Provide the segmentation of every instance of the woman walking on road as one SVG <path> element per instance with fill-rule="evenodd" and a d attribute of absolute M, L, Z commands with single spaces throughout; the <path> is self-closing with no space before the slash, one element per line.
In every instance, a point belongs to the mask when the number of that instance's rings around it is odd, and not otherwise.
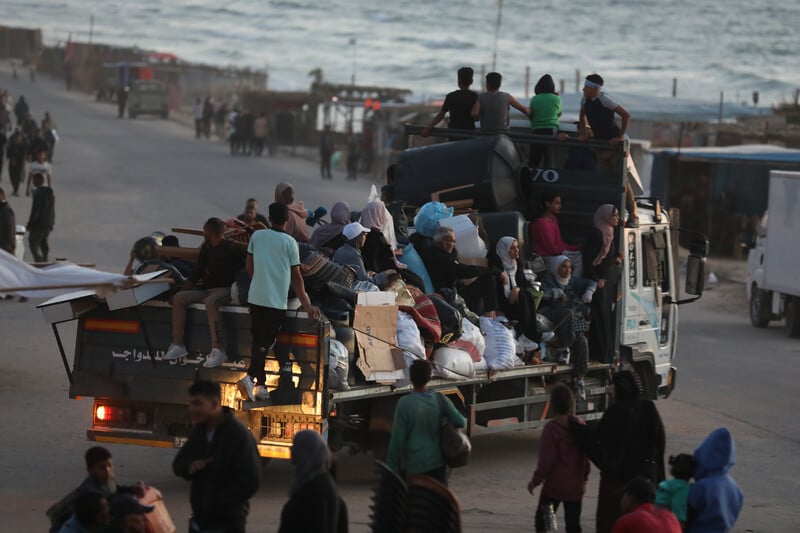
<path fill-rule="evenodd" d="M 633 479 L 642 475 L 656 485 L 665 479 L 664 455 L 665 451 L 665 432 L 663 423 L 654 403 L 650 400 L 641 397 L 643 392 L 639 376 L 632 370 L 622 370 L 613 377 L 613 390 L 614 402 L 605 412 L 596 430 L 592 431 L 585 426 L 570 421 L 570 430 L 581 448 L 591 459 L 600 470 L 601 474 L 596 519 L 596 533 L 610 533 L 616 521 L 622 513 L 621 502 L 626 485 Z"/>

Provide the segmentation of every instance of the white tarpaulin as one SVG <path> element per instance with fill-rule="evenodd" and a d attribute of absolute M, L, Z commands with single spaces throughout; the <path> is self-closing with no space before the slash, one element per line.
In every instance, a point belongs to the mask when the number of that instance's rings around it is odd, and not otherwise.
<path fill-rule="evenodd" d="M 21 261 L 14 256 L 0 249 L 0 288 L 7 289 L 34 287 L 51 287 L 66 286 L 62 288 L 57 288 L 35 291 L 25 290 L 14 293 L 31 298 L 50 298 L 75 291 L 76 287 L 80 286 L 90 289 L 100 286 L 107 285 L 122 287 L 130 282 L 131 278 L 120 274 L 104 272 L 66 262 L 61 262 L 42 268 L 38 268 Z M 134 280 L 139 280 L 138 276 L 133 276 Z"/>

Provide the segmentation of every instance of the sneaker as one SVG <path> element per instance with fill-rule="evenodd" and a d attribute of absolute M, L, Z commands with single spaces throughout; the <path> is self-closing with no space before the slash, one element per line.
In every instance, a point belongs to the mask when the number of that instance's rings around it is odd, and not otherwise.
<path fill-rule="evenodd" d="M 543 343 L 548 343 L 552 341 L 556 337 L 555 333 L 551 331 L 547 331 L 542 334 L 542 338 L 541 339 Z"/>
<path fill-rule="evenodd" d="M 269 393 L 265 387 L 259 385 L 254 388 L 254 393 L 255 401 L 265 401 L 269 399 Z"/>
<path fill-rule="evenodd" d="M 188 355 L 188 352 L 185 345 L 174 344 L 170 344 L 170 345 L 166 353 L 162 356 L 162 360 L 167 360 L 167 361 L 179 359 Z"/>
<path fill-rule="evenodd" d="M 575 393 L 577 397 L 584 401 L 587 399 L 586 393 L 586 389 L 584 380 L 580 379 L 575 381 Z"/>
<path fill-rule="evenodd" d="M 255 387 L 256 389 L 255 383 L 252 377 L 248 375 L 241 379 L 237 384 L 238 389 L 243 398 L 250 401 L 255 401 Z"/>
<path fill-rule="evenodd" d="M 224 350 L 218 348 L 214 348 L 207 357 L 203 365 L 206 368 L 214 368 L 218 367 L 224 363 L 228 359 Z"/>

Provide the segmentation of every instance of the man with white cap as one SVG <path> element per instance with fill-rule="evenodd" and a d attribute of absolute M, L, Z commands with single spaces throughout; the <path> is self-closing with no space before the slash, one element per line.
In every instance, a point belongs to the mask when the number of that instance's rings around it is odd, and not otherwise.
<path fill-rule="evenodd" d="M 357 222 L 353 222 L 344 227 L 342 233 L 346 240 L 345 244 L 338 248 L 333 257 L 332 260 L 338 264 L 352 268 L 355 272 L 357 281 L 368 281 L 380 287 L 384 287 L 397 276 L 397 272 L 393 270 L 387 270 L 380 273 L 368 272 L 365 267 L 361 253 L 366 237 L 370 230 Z"/>
<path fill-rule="evenodd" d="M 578 132 L 581 138 L 593 137 L 594 139 L 608 141 L 613 145 L 624 141 L 631 116 L 629 112 L 603 91 L 604 79 L 597 73 L 588 75 L 585 79 L 578 126 Z M 631 185 L 626 182 L 626 207 L 629 213 L 627 224 L 630 228 L 638 225 L 638 211 Z M 616 124 L 615 115 L 620 115 L 621 125 Z"/>

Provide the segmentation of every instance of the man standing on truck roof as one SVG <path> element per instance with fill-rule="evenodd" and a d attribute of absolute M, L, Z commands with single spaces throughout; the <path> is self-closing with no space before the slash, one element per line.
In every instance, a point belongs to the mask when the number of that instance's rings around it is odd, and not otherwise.
<path fill-rule="evenodd" d="M 317 320 L 321 313 L 311 302 L 306 292 L 300 268 L 298 242 L 284 231 L 290 216 L 288 206 L 283 203 L 274 203 L 269 206 L 269 221 L 272 229 L 256 231 L 250 239 L 246 261 L 246 268 L 252 279 L 248 295 L 250 307 L 252 342 L 250 365 L 247 374 L 239 383 L 239 388 L 244 398 L 253 401 L 267 399 L 265 364 L 267 354 L 274 345 L 286 314 L 288 294 L 290 286 L 311 319 Z"/>
<path fill-rule="evenodd" d="M 222 365 L 227 358 L 222 341 L 218 308 L 230 302 L 230 288 L 234 281 L 237 273 L 244 267 L 246 249 L 244 245 L 224 238 L 225 224 L 220 218 L 209 218 L 203 226 L 205 240 L 200 250 L 197 264 L 182 288 L 173 298 L 172 313 L 173 340 L 162 360 L 175 360 L 189 355 L 184 341 L 187 306 L 194 303 L 204 303 L 207 312 L 210 332 L 212 349 L 205 362 L 203 367 L 212 368 Z"/>
<path fill-rule="evenodd" d="M 221 389 L 219 384 L 208 381 L 197 381 L 190 387 L 189 413 L 195 425 L 186 442 L 179 451 L 173 462 L 173 473 L 191 482 L 190 497 L 192 516 L 190 523 L 190 533 L 215 532 L 244 533 L 249 509 L 249 500 L 258 490 L 261 479 L 260 461 L 255 440 L 249 430 L 237 420 L 233 411 L 221 405 Z"/>
<path fill-rule="evenodd" d="M 469 88 L 473 82 L 474 70 L 469 67 L 462 67 L 457 72 L 459 89 L 455 91 L 448 93 L 439 112 L 435 115 L 430 123 L 421 133 L 422 137 L 427 137 L 435 126 L 444 119 L 445 115 L 449 113 L 449 122 L 448 127 L 452 129 L 475 130 L 474 120 L 472 116 L 472 108 L 478 99 L 478 95 Z"/>
<path fill-rule="evenodd" d="M 582 139 L 590 136 L 595 139 L 607 141 L 613 144 L 623 142 L 626 137 L 626 132 L 631 116 L 625 109 L 606 93 L 602 91 L 604 80 L 599 74 L 590 74 L 585 79 L 578 126 L 578 132 Z M 638 210 L 630 183 L 626 183 L 626 207 L 629 213 L 628 226 L 635 227 L 638 223 Z M 621 119 L 621 126 L 616 124 L 615 115 L 619 115 Z"/>
<path fill-rule="evenodd" d="M 479 96 L 472 109 L 472 118 L 480 120 L 480 129 L 481 133 L 502 134 L 508 132 L 510 123 L 509 114 L 509 107 L 513 107 L 528 117 L 529 109 L 518 101 L 511 95 L 500 90 L 502 82 L 502 74 L 495 72 L 491 72 L 485 77 L 486 91 Z"/>

